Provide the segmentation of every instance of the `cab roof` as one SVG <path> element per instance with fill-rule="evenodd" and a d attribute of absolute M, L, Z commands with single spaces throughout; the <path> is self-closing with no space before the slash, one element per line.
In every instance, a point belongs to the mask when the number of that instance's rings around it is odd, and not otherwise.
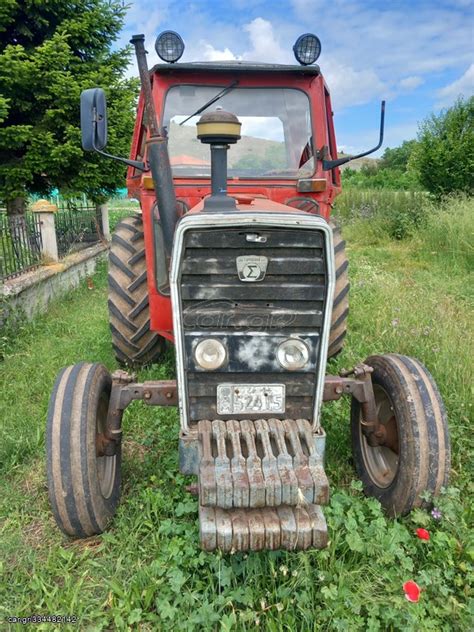
<path fill-rule="evenodd" d="M 310 75 L 316 76 L 320 74 L 320 69 L 318 65 L 303 66 L 301 65 L 288 65 L 231 60 L 227 61 L 199 62 L 157 64 L 152 68 L 151 72 L 161 74 L 178 72 L 201 71 L 217 71 L 225 71 L 260 72 L 267 73 L 271 72 Z"/>

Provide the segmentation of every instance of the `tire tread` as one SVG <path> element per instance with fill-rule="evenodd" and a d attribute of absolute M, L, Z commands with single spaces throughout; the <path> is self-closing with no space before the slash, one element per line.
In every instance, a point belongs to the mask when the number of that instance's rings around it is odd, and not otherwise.
<path fill-rule="evenodd" d="M 150 329 L 150 318 L 145 251 L 141 216 L 134 216 L 122 220 L 117 226 L 112 239 L 109 257 L 109 322 L 112 335 L 112 344 L 116 358 L 121 365 L 140 366 L 150 364 L 159 360 L 164 350 L 164 339 L 158 334 Z"/>
<path fill-rule="evenodd" d="M 103 498 L 97 476 L 95 455 L 96 411 L 93 405 L 98 403 L 103 388 L 110 392 L 111 378 L 107 370 L 100 364 L 82 363 L 62 369 L 57 378 L 51 394 L 49 406 L 46 439 L 48 491 L 52 511 L 59 528 L 67 535 L 80 538 L 100 533 L 104 530 L 114 513 L 120 497 L 120 468 L 121 454 L 119 446 L 116 456 L 116 471 L 112 493 L 108 499 Z M 91 472 L 91 464 L 95 470 Z"/>
<path fill-rule="evenodd" d="M 392 483 L 386 488 L 378 487 L 365 468 L 360 446 L 359 420 L 360 416 L 360 404 L 353 398 L 351 416 L 353 454 L 357 471 L 363 483 L 366 494 L 376 496 L 391 515 L 405 515 L 414 508 L 427 506 L 421 495 L 426 491 L 435 496 L 448 481 L 450 462 L 450 449 L 448 428 L 444 405 L 436 385 L 431 375 L 419 361 L 399 354 L 388 354 L 383 356 L 371 356 L 364 362 L 374 368 L 373 382 L 382 386 L 390 397 L 397 416 L 400 449 L 398 470 Z"/>
<path fill-rule="evenodd" d="M 347 325 L 349 310 L 349 297 L 350 285 L 348 275 L 348 262 L 345 249 L 346 242 L 342 238 L 341 232 L 340 228 L 331 223 L 333 231 L 333 238 L 335 259 L 336 279 L 333 301 L 332 312 L 331 325 L 328 348 L 328 359 L 332 358 L 338 355 L 342 350 L 347 331 Z"/>

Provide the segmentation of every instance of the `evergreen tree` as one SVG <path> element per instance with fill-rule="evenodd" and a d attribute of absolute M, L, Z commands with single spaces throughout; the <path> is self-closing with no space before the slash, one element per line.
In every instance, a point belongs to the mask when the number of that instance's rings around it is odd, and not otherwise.
<path fill-rule="evenodd" d="M 123 165 L 82 151 L 80 135 L 80 93 L 84 89 L 101 85 L 106 91 L 110 121 L 109 152 L 128 156 L 133 124 L 137 83 L 122 77 L 131 57 L 129 47 L 113 51 L 112 46 L 122 28 L 127 7 L 119 0 L 2 0 L 0 8 L 0 195 L 10 215 L 23 214 L 28 194 L 48 195 L 54 187 L 65 193 L 82 192 L 98 202 L 103 201 L 119 187 L 123 186 L 125 170 Z"/>

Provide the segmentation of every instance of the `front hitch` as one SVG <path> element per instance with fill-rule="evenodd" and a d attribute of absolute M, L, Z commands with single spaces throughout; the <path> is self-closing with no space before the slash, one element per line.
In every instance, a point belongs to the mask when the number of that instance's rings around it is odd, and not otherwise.
<path fill-rule="evenodd" d="M 167 406 L 177 406 L 178 402 L 177 385 L 175 380 L 165 381 L 148 381 L 141 383 L 135 382 L 136 376 L 120 369 L 112 373 L 112 385 L 105 433 L 97 437 L 98 450 L 101 454 L 110 455 L 114 454 L 122 436 L 121 423 L 125 408 L 134 400 L 142 400 L 146 405 Z M 383 445 L 389 438 L 383 425 L 379 423 L 376 407 L 371 376 L 374 368 L 362 363 L 350 370 L 342 370 L 338 376 L 327 375 L 324 381 L 323 402 L 338 400 L 344 395 L 351 395 L 361 404 L 362 414 L 362 431 L 371 446 Z"/>
<path fill-rule="evenodd" d="M 110 456 L 116 453 L 117 446 L 120 444 L 122 436 L 122 419 L 125 408 L 134 400 L 143 400 L 146 405 L 167 406 L 177 406 L 177 388 L 175 380 L 151 381 L 140 383 L 136 382 L 136 375 L 122 370 L 117 370 L 112 375 L 112 383 L 105 432 L 96 436 L 97 456 Z"/>
<path fill-rule="evenodd" d="M 361 421 L 362 431 L 371 447 L 383 445 L 387 439 L 385 426 L 379 423 L 375 401 L 371 375 L 374 368 L 362 363 L 349 370 L 341 370 L 338 376 L 326 376 L 325 381 L 323 397 L 323 401 L 333 401 L 338 399 L 345 394 L 351 394 L 361 405 L 362 417 Z"/>

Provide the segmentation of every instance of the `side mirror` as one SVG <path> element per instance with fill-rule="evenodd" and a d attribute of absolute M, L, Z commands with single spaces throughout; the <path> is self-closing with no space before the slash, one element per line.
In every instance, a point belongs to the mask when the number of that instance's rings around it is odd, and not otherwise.
<path fill-rule="evenodd" d="M 109 154 L 103 151 L 107 143 L 107 110 L 105 94 L 101 88 L 93 88 L 82 91 L 80 98 L 80 113 L 82 142 L 82 146 L 85 151 L 95 151 L 103 156 L 123 163 L 138 170 L 145 171 L 147 167 L 143 161 L 131 160 Z"/>
<path fill-rule="evenodd" d="M 80 109 L 82 142 L 82 146 L 85 151 L 102 151 L 107 143 L 107 110 L 105 94 L 103 90 L 99 88 L 93 88 L 82 91 L 80 99 Z"/>

